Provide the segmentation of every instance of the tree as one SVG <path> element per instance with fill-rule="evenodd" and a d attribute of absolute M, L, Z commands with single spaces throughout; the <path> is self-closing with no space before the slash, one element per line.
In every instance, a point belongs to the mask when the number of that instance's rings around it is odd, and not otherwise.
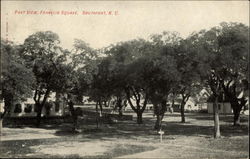
<path fill-rule="evenodd" d="M 210 69 L 210 73 L 211 77 L 207 79 L 214 85 L 212 90 L 216 91 L 217 86 L 217 91 L 216 95 L 218 96 L 218 91 L 225 94 L 230 100 L 231 105 L 233 109 L 234 117 L 234 125 L 238 125 L 240 121 L 240 112 L 247 102 L 247 91 L 243 91 L 248 87 L 248 83 L 244 86 L 244 81 L 249 81 L 248 78 L 249 68 L 247 59 L 249 51 L 249 46 L 248 48 L 249 41 L 249 37 L 245 34 L 249 31 L 249 27 L 239 23 L 227 23 L 223 22 L 218 26 L 211 29 L 207 31 L 202 31 L 203 33 L 199 35 L 204 36 L 200 39 L 202 50 L 206 52 L 206 54 L 203 58 L 209 59 L 204 62 L 203 66 Z M 205 66 L 205 62 L 207 62 L 207 66 Z"/>
<path fill-rule="evenodd" d="M 148 81 L 147 81 L 150 91 L 150 99 L 154 106 L 154 111 L 157 118 L 155 125 L 155 130 L 160 130 L 163 117 L 166 109 L 168 98 L 171 92 L 175 95 L 177 92 L 174 91 L 178 88 L 178 81 L 180 81 L 180 73 L 177 68 L 178 60 L 177 48 L 179 47 L 181 39 L 177 32 L 164 32 L 161 34 L 156 34 L 151 36 L 152 47 L 151 56 L 147 57 L 153 57 L 149 60 L 151 61 L 149 65 L 148 72 L 149 70 L 148 77 Z"/>
<path fill-rule="evenodd" d="M 181 102 L 181 110 L 180 108 L 181 114 L 181 122 L 185 124 L 185 120 L 184 107 L 189 98 L 189 97 L 194 96 L 202 89 L 202 85 L 200 81 L 199 74 L 197 68 L 196 61 L 194 60 L 196 56 L 192 50 L 190 50 L 190 45 L 191 45 L 188 40 L 182 40 L 179 45 L 176 49 L 176 55 L 174 56 L 177 62 L 177 68 L 179 73 L 180 79 L 179 81 L 176 81 L 176 88 L 173 90 L 176 90 L 176 93 L 180 94 L 182 99 Z"/>
<path fill-rule="evenodd" d="M 219 117 L 218 102 L 218 98 L 222 92 L 221 80 L 222 78 L 220 74 L 221 65 L 223 60 L 223 58 L 218 47 L 218 43 L 217 38 L 216 38 L 219 32 L 218 28 L 215 27 L 207 31 L 203 30 L 190 36 L 188 39 L 192 45 L 191 44 L 190 49 L 195 52 L 196 52 L 196 55 L 194 59 L 196 62 L 196 66 L 199 70 L 199 73 L 201 77 L 201 79 L 205 81 L 205 84 L 207 84 L 212 92 L 212 94 L 214 98 L 213 111 L 214 109 L 214 136 L 215 138 L 219 138 L 221 136 L 220 132 Z"/>
<path fill-rule="evenodd" d="M 249 70 L 248 62 L 249 50 L 249 36 L 245 33 L 249 32 L 249 28 L 243 24 L 237 23 L 221 23 L 220 28 L 220 33 L 217 37 L 218 41 L 218 46 L 223 57 L 220 74 L 222 78 L 221 80 L 221 84 L 225 94 L 230 101 L 231 106 L 233 110 L 234 116 L 234 125 L 240 125 L 240 113 L 242 109 L 247 103 L 247 96 L 246 91 L 248 87 L 249 76 L 248 78 Z M 246 84 L 244 86 L 244 80 Z"/>
<path fill-rule="evenodd" d="M 164 117 L 164 113 L 166 112 L 166 108 L 169 94 L 170 94 L 172 87 L 178 79 L 178 73 L 176 67 L 176 63 L 172 56 L 167 56 L 165 57 L 160 57 L 152 59 L 150 66 L 149 64 L 150 68 L 148 70 L 148 75 L 152 75 L 150 76 L 152 77 L 148 76 L 147 81 L 149 88 L 149 98 L 153 104 L 154 108 L 155 116 L 156 114 L 157 118 L 155 125 L 155 129 L 160 131 L 163 117 Z"/>
<path fill-rule="evenodd" d="M 23 49 L 23 54 L 25 57 L 28 67 L 31 68 L 35 76 L 36 81 L 33 88 L 35 90 L 33 98 L 35 102 L 35 108 L 37 112 L 37 126 L 39 126 L 41 121 L 41 116 L 42 110 L 51 91 L 57 90 L 57 89 L 61 88 L 62 80 L 65 81 L 66 75 L 61 73 L 64 73 L 63 64 L 66 60 L 66 56 L 69 52 L 59 47 L 59 43 L 60 43 L 58 35 L 50 31 L 44 32 L 38 32 L 29 36 L 24 42 Z"/>
<path fill-rule="evenodd" d="M 1 61 L 3 69 L 2 70 L 1 74 L 3 78 L 1 80 L 1 85 L 2 97 L 5 101 L 4 108 L 4 112 L 0 115 L 1 121 L 1 130 L 2 128 L 2 121 L 6 114 L 10 113 L 14 101 L 20 101 L 24 100 L 32 95 L 32 85 L 34 81 L 34 77 L 31 69 L 28 69 L 25 65 L 24 59 L 23 58 L 20 53 L 20 51 L 21 47 L 11 42 L 7 42 L 3 40 L 1 40 Z"/>
<path fill-rule="evenodd" d="M 131 61 L 127 66 L 127 74 L 125 80 L 127 81 L 126 86 L 126 91 L 128 102 L 133 110 L 137 113 L 137 120 L 139 124 L 142 117 L 142 114 L 146 107 L 146 105 L 149 100 L 153 103 L 155 112 L 157 119 L 155 125 L 155 129 L 157 130 L 161 129 L 161 123 L 165 113 L 166 109 L 166 104 L 168 96 L 172 88 L 172 86 L 178 78 L 178 73 L 176 67 L 176 62 L 174 58 L 173 59 L 175 45 L 178 45 L 179 38 L 176 33 L 163 32 L 163 35 L 152 35 L 150 41 L 140 41 L 134 42 L 135 46 L 134 45 L 126 46 L 126 48 L 133 47 L 133 49 L 129 51 L 134 53 L 134 57 Z M 135 105 L 131 102 L 131 98 L 135 100 Z"/>
<path fill-rule="evenodd" d="M 74 103 L 77 102 L 82 102 L 82 98 L 84 94 L 90 97 L 89 99 L 95 101 L 96 103 L 96 111 L 98 115 L 98 111 L 101 117 L 102 111 L 102 104 L 101 99 L 99 95 L 101 94 L 100 90 L 98 90 L 93 86 L 96 82 L 96 78 L 95 78 L 98 72 L 98 65 L 100 64 L 102 57 L 99 57 L 100 54 L 101 56 L 101 52 L 92 48 L 85 42 L 79 39 L 75 39 L 74 44 L 74 48 L 71 52 L 69 60 L 72 61 L 68 64 L 72 67 L 73 70 L 71 74 L 73 74 L 74 80 L 74 85 L 71 86 L 71 91 L 68 92 L 71 96 L 76 98 L 72 98 L 69 104 L 71 108 L 70 109 L 75 122 L 76 122 L 77 117 L 76 116 L 76 110 L 74 107 Z M 97 116 L 97 126 L 99 121 L 99 116 Z M 100 112 L 99 110 L 100 107 Z"/>
<path fill-rule="evenodd" d="M 166 32 L 163 33 L 164 36 L 158 35 L 153 35 L 151 41 L 146 41 L 142 39 L 134 40 L 121 43 L 111 48 L 108 53 L 115 59 L 117 65 L 123 69 L 124 75 L 120 74 L 121 78 L 120 79 L 123 83 L 128 102 L 132 109 L 137 115 L 137 122 L 138 124 L 142 123 L 142 115 L 146 107 L 146 105 L 149 100 L 150 99 L 154 105 L 157 113 L 156 130 L 160 127 L 162 119 L 166 110 L 167 97 L 171 89 L 171 85 L 176 79 L 176 68 L 175 62 L 173 58 L 174 49 L 174 45 L 178 44 L 178 37 L 175 32 L 173 34 Z M 163 42 L 162 38 L 166 38 Z M 135 101 L 133 104 L 133 100 Z"/>
<path fill-rule="evenodd" d="M 138 59 L 138 60 L 128 65 L 127 70 L 126 85 L 125 90 L 128 102 L 132 109 L 137 115 L 137 122 L 138 124 L 142 124 L 143 123 L 142 119 L 142 115 L 146 107 L 146 105 L 148 101 L 149 92 L 148 91 L 147 85 L 145 85 L 143 77 L 143 69 L 146 69 L 144 61 L 142 59 Z M 135 102 L 134 104 L 132 101 L 133 99 Z"/>
<path fill-rule="evenodd" d="M 148 99 L 147 91 L 145 87 L 142 83 L 142 76 L 140 76 L 141 72 L 144 68 L 140 66 L 140 61 L 136 62 L 136 60 L 149 54 L 150 48 L 150 43 L 142 39 L 135 39 L 137 40 L 126 41 L 110 47 L 105 51 L 106 55 L 110 56 L 113 61 L 110 66 L 111 76 L 113 80 L 111 88 L 115 88 L 112 94 L 117 97 L 121 99 L 126 96 L 128 102 L 132 109 L 137 115 L 137 123 L 140 124 L 142 123 L 142 115 L 145 109 Z M 135 103 L 132 101 L 135 100 Z"/>

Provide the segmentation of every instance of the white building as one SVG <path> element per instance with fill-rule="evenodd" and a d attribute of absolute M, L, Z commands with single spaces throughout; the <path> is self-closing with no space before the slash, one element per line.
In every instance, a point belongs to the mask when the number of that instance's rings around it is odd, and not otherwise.
<path fill-rule="evenodd" d="M 43 108 L 42 111 L 42 116 L 61 116 L 65 115 L 66 111 L 67 103 L 64 98 L 63 99 L 61 94 L 57 94 L 54 92 L 52 92 L 47 100 L 47 102 Z M 37 115 L 37 111 L 35 107 L 35 101 L 32 99 L 34 98 L 27 98 L 27 100 L 23 102 L 17 102 L 13 103 L 13 107 L 11 109 L 9 116 L 12 117 L 31 116 L 35 116 Z"/>
<path fill-rule="evenodd" d="M 232 114 L 232 110 L 231 105 L 229 101 L 226 97 L 225 95 L 222 95 L 218 97 L 218 105 L 219 113 L 224 114 Z M 214 101 L 214 97 L 212 96 L 210 96 L 207 101 L 207 109 L 208 113 L 212 113 L 214 112 L 213 107 Z"/>
<path fill-rule="evenodd" d="M 219 102 L 218 105 L 219 113 L 224 114 L 231 114 L 232 112 L 231 104 L 228 102 L 223 103 L 225 102 Z M 207 104 L 207 107 L 208 113 L 213 113 L 214 112 L 213 109 L 213 102 L 212 104 L 211 102 Z"/>

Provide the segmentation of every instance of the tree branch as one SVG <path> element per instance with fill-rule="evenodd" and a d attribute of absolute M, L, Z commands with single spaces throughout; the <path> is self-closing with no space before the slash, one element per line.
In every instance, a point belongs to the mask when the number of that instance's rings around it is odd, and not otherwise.
<path fill-rule="evenodd" d="M 130 98 L 130 94 L 129 89 L 125 91 L 127 96 L 128 101 L 132 109 L 136 112 L 137 112 L 137 110 L 133 104 L 132 103 Z"/>

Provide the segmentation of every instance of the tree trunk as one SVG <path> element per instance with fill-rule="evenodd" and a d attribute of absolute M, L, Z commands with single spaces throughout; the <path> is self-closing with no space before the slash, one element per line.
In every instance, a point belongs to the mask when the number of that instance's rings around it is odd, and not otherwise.
<path fill-rule="evenodd" d="M 170 107 L 170 113 L 172 114 L 174 110 L 175 100 L 175 96 L 172 100 L 172 105 Z"/>
<path fill-rule="evenodd" d="M 41 121 L 42 107 L 42 105 L 38 103 L 35 104 L 37 108 L 37 114 L 36 119 L 37 117 L 36 127 L 40 127 Z"/>
<path fill-rule="evenodd" d="M 180 112 L 181 110 L 181 122 L 184 123 L 185 123 L 185 115 L 184 108 L 186 103 L 190 96 L 191 95 L 185 94 L 187 95 L 182 94 L 181 108 Z"/>
<path fill-rule="evenodd" d="M 122 117 L 123 116 L 122 107 L 119 107 L 118 111 L 119 109 L 119 116 Z"/>
<path fill-rule="evenodd" d="M 184 105 L 186 105 L 182 103 L 181 106 L 181 122 L 184 123 L 185 123 L 185 118 L 184 109 Z"/>
<path fill-rule="evenodd" d="M 3 123 L 2 125 L 3 121 L 3 118 L 0 118 L 0 136 L 2 135 Z"/>
<path fill-rule="evenodd" d="M 123 106 L 122 105 L 122 100 L 119 96 L 117 100 L 117 105 L 120 118 L 123 114 L 122 109 Z"/>
<path fill-rule="evenodd" d="M 240 113 L 242 109 L 245 104 L 244 105 L 239 103 L 237 102 L 239 101 L 231 101 L 230 103 L 233 110 L 234 118 L 233 125 L 235 126 L 239 126 L 240 124 Z"/>
<path fill-rule="evenodd" d="M 6 96 L 4 102 L 2 97 L 0 100 L 1 101 L 0 110 L 0 136 L 2 133 L 3 125 L 3 121 L 6 114 L 9 115 L 10 115 L 11 109 L 12 111 L 13 103 L 13 96 L 12 94 L 8 94 L 7 98 Z"/>
<path fill-rule="evenodd" d="M 239 126 L 240 124 L 240 111 L 242 111 L 236 108 L 233 109 L 234 119 L 234 126 Z"/>
<path fill-rule="evenodd" d="M 100 117 L 102 117 L 103 107 L 102 106 L 102 102 L 100 100 L 99 104 L 100 108 Z"/>
<path fill-rule="evenodd" d="M 6 108 L 2 114 L 2 112 L 3 108 L 1 106 L 0 115 L 0 137 L 2 134 L 3 124 L 3 120 L 5 115 L 7 112 Z"/>
<path fill-rule="evenodd" d="M 164 116 L 164 114 L 159 114 L 158 116 L 157 114 L 157 119 L 155 123 L 154 129 L 158 131 L 161 129 L 162 129 L 162 120 Z"/>
<path fill-rule="evenodd" d="M 155 121 L 154 129 L 158 131 L 160 128 L 160 115 L 157 114 L 156 116 L 157 118 L 156 123 Z"/>
<path fill-rule="evenodd" d="M 240 124 L 240 113 L 241 112 L 237 111 L 234 116 L 234 126 L 239 126 Z"/>
<path fill-rule="evenodd" d="M 154 107 L 155 109 L 155 113 L 157 117 L 157 119 L 155 123 L 154 129 L 158 131 L 162 128 L 162 122 L 164 115 L 166 111 L 166 106 L 167 108 L 166 104 L 166 100 L 162 100 L 160 104 L 158 104 L 156 103 Z"/>
<path fill-rule="evenodd" d="M 98 102 L 96 102 L 96 126 L 98 129 L 99 125 L 99 121 L 98 108 Z"/>
<path fill-rule="evenodd" d="M 40 104 L 40 100 L 41 94 L 39 94 L 39 97 L 37 101 L 35 98 L 36 98 L 36 94 L 34 98 L 35 101 L 35 105 L 36 105 L 38 109 L 37 116 L 37 121 L 36 126 L 39 127 L 41 123 L 41 116 L 43 108 L 46 102 L 50 92 L 50 90 L 48 87 L 44 95 L 42 102 Z"/>
<path fill-rule="evenodd" d="M 74 108 L 74 103 L 70 100 L 68 104 L 69 105 L 69 109 L 71 113 L 72 121 L 73 119 L 73 126 L 72 131 L 75 131 L 77 126 L 77 115 Z"/>
<path fill-rule="evenodd" d="M 129 89 L 127 89 L 126 92 L 128 102 L 134 112 L 136 112 L 137 116 L 137 122 L 138 124 L 142 124 L 143 123 L 142 120 L 142 115 L 146 107 L 146 105 L 148 101 L 148 95 L 146 92 L 145 98 L 143 102 L 143 103 L 142 107 L 140 104 L 141 98 L 141 96 L 139 92 L 135 92 L 134 90 L 133 95 L 136 101 L 136 108 L 133 104 L 130 98 L 131 98 Z"/>
<path fill-rule="evenodd" d="M 218 138 L 221 137 L 220 131 L 219 116 L 218 101 L 218 96 L 216 96 L 215 99 L 214 106 L 213 104 L 214 112 L 214 138 Z"/>
<path fill-rule="evenodd" d="M 142 112 L 141 111 L 137 111 L 137 124 L 142 124 L 143 123 L 142 118 Z"/>
<path fill-rule="evenodd" d="M 96 125 L 98 129 L 99 125 L 101 126 L 102 122 L 101 118 L 102 120 L 102 104 L 100 100 L 96 102 Z M 98 110 L 98 104 L 100 108 L 100 111 Z"/>
<path fill-rule="evenodd" d="M 180 108 L 181 114 L 181 122 L 184 123 L 185 123 L 185 117 L 184 110 L 185 102 L 185 98 L 184 95 L 181 103 L 181 110 Z"/>

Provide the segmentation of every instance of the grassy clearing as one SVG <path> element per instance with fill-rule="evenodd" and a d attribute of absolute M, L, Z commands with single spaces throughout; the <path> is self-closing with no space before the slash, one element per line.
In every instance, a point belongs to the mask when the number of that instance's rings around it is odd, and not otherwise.
<path fill-rule="evenodd" d="M 155 120 L 152 116 L 152 113 L 149 112 L 144 115 L 144 124 L 138 126 L 135 121 L 118 121 L 117 123 L 100 125 L 98 129 L 94 124 L 88 125 L 84 125 L 79 122 L 80 132 L 71 132 L 71 124 L 53 125 L 44 125 L 44 128 L 39 129 L 30 127 L 16 128 L 4 128 L 4 137 L 8 139 L 1 142 L 1 147 L 0 151 L 1 157 L 37 157 L 46 158 L 50 157 L 57 158 L 112 158 L 116 157 L 127 158 L 248 158 L 248 145 L 249 141 L 248 130 L 248 116 L 242 116 L 242 126 L 236 127 L 232 126 L 232 121 L 233 117 L 230 115 L 221 115 L 221 130 L 222 138 L 218 139 L 213 139 L 213 121 L 212 115 L 206 114 L 197 114 L 187 113 L 187 123 L 180 123 L 180 115 L 176 113 L 172 114 L 167 114 L 163 123 L 163 129 L 165 132 L 162 143 L 159 142 L 159 135 L 153 129 L 153 125 Z M 36 136 L 40 134 L 44 138 L 39 140 Z"/>

